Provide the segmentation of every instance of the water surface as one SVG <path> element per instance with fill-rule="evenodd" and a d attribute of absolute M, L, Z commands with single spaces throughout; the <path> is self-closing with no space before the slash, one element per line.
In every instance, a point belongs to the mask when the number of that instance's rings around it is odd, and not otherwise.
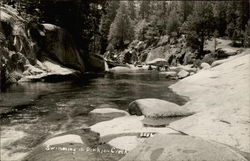
<path fill-rule="evenodd" d="M 2 134 L 1 139 L 10 140 L 8 144 L 7 142 L 2 148 L 16 147 L 14 152 L 25 152 L 29 151 L 48 137 L 57 133 L 89 126 L 97 122 L 110 119 L 112 118 L 99 118 L 93 117 L 88 113 L 95 108 L 107 108 L 105 107 L 127 110 L 129 103 L 137 99 L 146 98 L 157 98 L 177 103 L 182 106 L 185 102 L 185 100 L 171 91 L 168 87 L 176 81 L 168 80 L 162 75 L 156 72 L 144 72 L 142 73 L 118 74 L 106 74 L 88 77 L 85 79 L 71 82 L 49 83 L 42 82 L 32 83 L 26 83 L 19 85 L 11 86 L 7 91 L 2 93 L 0 102 L 1 112 Z M 26 135 L 21 139 L 11 139 L 10 130 L 22 131 Z"/>

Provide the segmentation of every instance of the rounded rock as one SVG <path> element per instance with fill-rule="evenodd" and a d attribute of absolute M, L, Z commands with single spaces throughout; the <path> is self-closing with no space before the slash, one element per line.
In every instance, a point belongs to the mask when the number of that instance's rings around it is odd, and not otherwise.
<path fill-rule="evenodd" d="M 241 161 L 248 161 L 243 156 L 229 147 L 213 141 L 204 140 L 200 138 L 190 136 L 182 135 L 157 135 L 148 139 L 143 143 L 137 146 L 134 150 L 131 151 L 119 161 L 180 161 L 184 160 L 197 161 L 218 161 L 216 160 L 230 161 L 234 160 Z"/>

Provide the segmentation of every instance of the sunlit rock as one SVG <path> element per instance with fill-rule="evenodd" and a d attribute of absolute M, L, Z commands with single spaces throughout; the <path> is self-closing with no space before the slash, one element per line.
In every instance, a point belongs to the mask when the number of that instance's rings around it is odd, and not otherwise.
<path fill-rule="evenodd" d="M 133 161 L 131 160 L 139 161 L 180 161 L 185 160 L 196 161 L 200 161 L 204 160 L 209 161 L 221 160 L 228 161 L 234 160 L 241 161 L 248 161 L 242 155 L 230 148 L 224 145 L 217 143 L 213 141 L 203 140 L 203 139 L 190 136 L 180 135 L 157 135 L 148 139 L 143 143 L 139 145 L 130 152 L 124 157 L 119 161 Z"/>
<path fill-rule="evenodd" d="M 197 136 L 207 139 L 215 140 L 215 141 L 230 145 L 243 151 L 250 152 L 250 119 L 249 121 L 250 115 L 249 111 L 250 103 L 250 83 L 249 81 L 250 77 L 249 48 L 243 53 L 223 61 L 223 63 L 208 70 L 203 70 L 192 76 L 184 79 L 171 86 L 174 91 L 181 95 L 188 96 L 191 100 L 183 106 L 198 113 L 195 114 L 172 123 L 169 125 L 172 127 L 190 135 Z"/>
<path fill-rule="evenodd" d="M 211 67 L 208 63 L 202 62 L 204 63 L 200 63 L 202 64 L 200 65 L 202 69 L 206 69 L 205 70 L 210 68 Z"/>
<path fill-rule="evenodd" d="M 143 115 L 149 117 L 168 117 L 187 116 L 193 113 L 180 106 L 174 103 L 158 99 L 150 98 L 147 99 L 142 99 L 136 100 L 129 104 L 129 113 L 133 115 Z"/>
<path fill-rule="evenodd" d="M 179 79 L 182 79 L 188 76 L 189 76 L 189 72 L 188 72 L 185 70 L 181 70 L 180 73 L 179 71 L 177 75 Z"/>

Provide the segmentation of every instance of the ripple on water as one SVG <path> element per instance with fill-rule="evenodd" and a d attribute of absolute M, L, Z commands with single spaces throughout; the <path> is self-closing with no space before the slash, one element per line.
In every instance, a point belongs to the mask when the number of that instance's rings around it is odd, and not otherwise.
<path fill-rule="evenodd" d="M 46 83 L 28 83 L 12 87 L 2 95 L 6 95 L 5 100 L 1 102 L 1 105 L 7 105 L 12 99 L 13 96 L 16 100 L 20 100 L 19 97 L 28 100 L 32 100 L 32 104 L 25 106 L 20 110 L 15 110 L 7 115 L 2 115 L 1 121 L 6 128 L 2 129 L 3 133 L 6 132 L 5 138 L 9 136 L 9 144 L 4 144 L 5 151 L 2 151 L 4 158 L 10 153 L 10 157 L 16 157 L 22 155 L 12 154 L 13 150 L 7 145 L 15 145 L 15 152 L 27 152 L 39 144 L 48 137 L 58 133 L 92 125 L 98 122 L 112 119 L 120 115 L 103 115 L 93 116 L 88 113 L 95 108 L 115 108 L 123 110 L 127 110 L 128 104 L 136 99 L 147 98 L 157 98 L 170 101 L 182 105 L 187 101 L 173 92 L 167 87 L 174 83 L 174 81 L 169 81 L 155 73 L 138 73 L 117 75 L 107 75 L 76 82 Z M 12 137 L 12 134 L 16 133 L 16 128 L 18 125 L 18 137 Z M 13 109 L 16 103 L 21 103 L 17 101 L 10 105 Z M 26 138 L 22 140 L 19 136 Z"/>

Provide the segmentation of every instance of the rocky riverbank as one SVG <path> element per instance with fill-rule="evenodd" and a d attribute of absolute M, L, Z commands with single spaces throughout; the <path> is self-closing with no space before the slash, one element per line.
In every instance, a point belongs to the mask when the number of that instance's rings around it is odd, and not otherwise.
<path fill-rule="evenodd" d="M 92 68 L 95 71 L 104 71 L 104 61 L 101 56 L 88 55 L 77 46 L 75 41 L 70 33 L 64 29 L 53 24 L 41 24 L 23 17 L 17 10 L 7 5 L 3 5 L 0 9 L 1 14 L 0 25 L 0 45 L 1 43 L 0 52 L 1 65 L 0 67 L 1 73 L 0 82 L 2 91 L 10 84 L 12 84 L 27 81 L 58 81 L 72 78 L 85 72 L 91 71 Z"/>
<path fill-rule="evenodd" d="M 196 114 L 178 121 L 170 124 L 170 127 L 172 127 L 193 136 L 198 136 L 204 138 L 214 140 L 229 145 L 249 153 L 250 147 L 249 148 L 250 136 L 250 115 L 249 111 L 250 103 L 250 83 L 249 81 L 250 77 L 249 73 L 250 69 L 250 50 L 248 49 L 241 54 L 221 62 L 222 64 L 207 70 L 204 70 L 179 82 L 170 87 L 179 94 L 187 96 L 191 99 L 184 107 L 189 109 L 196 110 Z"/>
<path fill-rule="evenodd" d="M 135 105 L 132 104 L 134 113 L 142 116 L 128 116 L 117 118 L 109 121 L 98 123 L 90 128 L 99 133 L 101 138 L 113 146 L 132 151 L 121 160 L 148 160 L 147 155 L 143 153 L 144 150 L 137 150 L 139 147 L 144 149 L 148 146 L 153 148 L 145 150 L 145 153 L 153 155 L 155 150 L 163 148 L 170 149 L 172 145 L 158 143 L 157 139 L 151 139 L 149 144 L 146 138 L 154 136 L 157 133 L 169 135 L 162 135 L 160 140 L 164 140 L 171 136 L 171 134 L 188 135 L 198 137 L 205 141 L 201 146 L 205 145 L 206 140 L 211 141 L 215 141 L 223 144 L 217 145 L 219 149 L 225 149 L 224 145 L 231 147 L 236 150 L 233 155 L 225 160 L 231 160 L 235 154 L 238 155 L 238 159 L 243 160 L 249 159 L 249 143 L 250 139 L 249 118 L 249 103 L 250 85 L 249 81 L 250 77 L 249 72 L 250 68 L 249 63 L 250 57 L 250 50 L 246 49 L 243 53 L 220 61 L 215 61 L 211 67 L 205 68 L 197 73 L 171 86 L 174 91 L 189 98 L 189 102 L 182 107 L 196 113 L 170 122 L 169 126 L 157 128 L 158 127 L 145 127 L 144 122 L 145 116 L 152 112 L 153 114 L 158 116 L 157 112 L 162 111 L 161 116 L 171 111 L 159 110 L 155 111 L 149 108 L 155 106 L 159 108 L 162 103 L 157 101 L 151 101 L 150 107 L 148 107 L 142 103 Z M 196 158 L 191 154 L 173 151 L 174 147 L 170 152 L 174 152 L 172 157 L 162 155 L 163 152 L 159 153 L 156 158 L 175 160 L 181 156 L 185 156 L 194 160 L 200 159 L 204 157 L 208 160 L 213 160 L 211 156 L 206 155 L 201 152 Z M 193 149 L 172 141 L 188 151 Z M 144 106 L 147 108 L 138 110 L 138 106 Z M 149 122 L 158 122 L 151 118 Z M 224 152 L 219 155 L 228 155 Z M 182 139 L 177 136 L 177 140 Z"/>
<path fill-rule="evenodd" d="M 249 159 L 249 153 L 247 150 L 247 142 L 249 138 L 248 131 L 248 98 L 246 94 L 249 86 L 247 80 L 249 77 L 247 70 L 249 70 L 249 49 L 241 54 L 219 62 L 216 62 L 217 66 L 202 70 L 197 73 L 182 80 L 172 86 L 173 90 L 178 92 L 178 88 L 190 100 L 185 105 L 181 106 L 166 101 L 155 99 L 141 99 L 133 101 L 128 107 L 128 112 L 111 108 L 107 106 L 99 109 L 95 109 L 89 113 L 92 117 L 105 118 L 110 118 L 97 123 L 86 129 L 86 127 L 80 130 L 65 132 L 50 137 L 41 142 L 41 144 L 25 157 L 25 160 L 36 160 L 39 158 L 46 160 L 60 160 L 64 158 L 82 160 L 99 160 L 100 158 L 104 160 L 129 160 L 133 159 L 138 160 L 167 159 L 173 160 L 179 157 L 185 157 L 195 160 L 203 159 L 212 160 L 216 158 L 220 158 L 226 155 L 228 159 L 244 160 Z M 222 153 L 211 156 L 206 153 L 208 151 L 221 151 Z M 172 140 L 171 144 L 162 143 L 158 140 Z M 173 156 L 165 155 L 166 149 Z M 23 158 L 26 154 L 20 153 L 19 158 Z M 237 139 L 238 144 L 234 144 L 235 139 Z M 157 110 L 154 110 L 153 106 L 157 106 Z M 229 90 L 232 92 L 226 93 L 222 93 Z M 199 149 L 201 145 L 205 149 Z M 150 100 L 150 107 L 147 101 Z M 174 140 L 183 140 L 178 142 Z M 135 159 L 135 156 L 140 157 Z M 231 120 L 225 119 L 230 118 Z"/>

